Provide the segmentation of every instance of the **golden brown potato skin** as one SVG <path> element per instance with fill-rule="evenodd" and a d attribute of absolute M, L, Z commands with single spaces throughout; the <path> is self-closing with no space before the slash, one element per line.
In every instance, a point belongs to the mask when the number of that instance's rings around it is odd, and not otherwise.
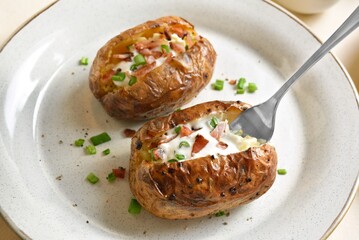
<path fill-rule="evenodd" d="M 230 122 L 242 111 L 251 106 L 241 102 L 225 102 L 215 101 L 200 104 L 170 115 L 149 121 L 136 133 L 132 140 L 129 178 L 131 191 L 140 204 L 148 211 L 161 218 L 174 219 L 188 219 L 200 217 L 223 210 L 227 210 L 251 201 L 261 196 L 271 187 L 276 177 L 277 155 L 274 147 L 268 144 L 264 144 L 259 147 L 252 147 L 246 151 L 225 156 L 209 156 L 187 161 L 173 163 L 149 161 L 148 150 L 157 146 L 163 133 L 177 125 L 199 118 L 214 112 L 224 112 Z"/>
<path fill-rule="evenodd" d="M 98 98 L 109 115 L 119 119 L 144 119 L 151 118 L 169 113 L 188 102 L 200 92 L 209 81 L 211 79 L 217 54 L 208 40 L 200 36 L 197 42 L 185 52 L 166 62 L 138 79 L 137 83 L 132 86 L 118 87 L 111 81 L 106 80 L 106 70 L 110 65 L 115 66 L 111 61 L 111 55 L 133 42 L 140 36 L 152 34 L 174 25 L 179 26 L 189 31 L 194 31 L 193 25 L 180 17 L 168 16 L 144 23 L 128 30 L 115 37 L 105 44 L 98 52 L 91 69 L 89 79 L 89 86 L 95 97 Z"/>

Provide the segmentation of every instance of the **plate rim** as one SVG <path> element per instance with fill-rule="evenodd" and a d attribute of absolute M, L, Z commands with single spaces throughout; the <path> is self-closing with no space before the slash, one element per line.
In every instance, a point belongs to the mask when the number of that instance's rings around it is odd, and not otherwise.
<path fill-rule="evenodd" d="M 359 173 L 358 173 L 352 187 L 349 195 L 344 205 L 332 223 L 329 227 L 324 233 L 320 239 L 327 239 L 334 231 L 342 221 L 349 210 L 359 189 Z M 320 39 L 305 23 L 292 13 L 288 10 L 276 3 L 270 0 L 260 0 L 263 2 L 275 8 L 279 11 L 285 14 L 301 26 L 305 30 L 310 34 L 321 44 L 323 44 L 323 40 Z M 5 40 L 4 44 L 0 48 L 0 54 L 14 37 L 36 18 L 61 1 L 59 0 L 55 0 L 55 1 L 46 6 L 42 9 L 33 15 L 20 26 Z M 346 69 L 343 64 L 334 53 L 330 51 L 329 53 L 333 58 L 343 73 L 345 77 L 349 83 L 355 97 L 356 103 L 359 111 L 359 95 L 355 85 L 351 77 Z M 31 239 L 23 230 L 19 228 L 16 224 L 0 206 L 0 214 L 3 218 L 5 220 L 5 224 L 11 228 L 18 236 L 22 238 Z"/>

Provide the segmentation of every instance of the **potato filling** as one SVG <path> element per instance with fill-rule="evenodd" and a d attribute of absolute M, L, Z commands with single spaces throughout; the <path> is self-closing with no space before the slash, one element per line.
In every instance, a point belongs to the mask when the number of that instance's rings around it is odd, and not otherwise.
<path fill-rule="evenodd" d="M 182 29 L 176 27 L 177 31 L 166 31 L 155 33 L 150 37 L 138 37 L 135 42 L 127 47 L 128 51 L 118 54 L 113 54 L 112 57 L 121 61 L 112 68 L 113 73 L 112 78 L 113 83 L 117 86 L 124 86 L 129 85 L 131 86 L 136 83 L 138 77 L 144 75 L 163 64 L 163 63 L 184 52 L 193 46 L 196 40 L 196 36 L 194 32 L 188 32 Z"/>
<path fill-rule="evenodd" d="M 221 116 L 215 115 L 211 115 L 201 119 L 199 119 L 192 122 L 176 126 L 176 127 L 165 132 L 163 136 L 163 139 L 157 148 L 151 150 L 152 159 L 172 162 L 189 160 L 210 155 L 216 156 L 219 155 L 226 155 L 239 152 L 244 151 L 251 147 L 259 147 L 261 144 L 256 138 L 248 136 L 243 137 L 239 133 L 235 133 L 229 130 L 228 121 Z"/>

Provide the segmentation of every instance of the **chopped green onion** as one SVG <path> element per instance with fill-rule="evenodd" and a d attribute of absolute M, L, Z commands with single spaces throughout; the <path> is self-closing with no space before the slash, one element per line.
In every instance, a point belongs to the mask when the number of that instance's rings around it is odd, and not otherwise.
<path fill-rule="evenodd" d="M 251 82 L 252 83 L 248 83 L 247 91 L 250 93 L 254 93 L 257 89 L 257 88 L 256 84 Z"/>
<path fill-rule="evenodd" d="M 115 74 L 121 77 L 121 78 L 125 78 L 126 76 L 125 72 L 118 72 Z"/>
<path fill-rule="evenodd" d="M 111 154 L 110 153 L 110 149 L 109 148 L 104 150 L 101 152 L 105 155 Z"/>
<path fill-rule="evenodd" d="M 96 154 L 96 147 L 92 145 L 89 145 L 85 147 L 85 149 L 86 153 L 92 155 Z"/>
<path fill-rule="evenodd" d="M 137 81 L 137 78 L 135 76 L 131 76 L 128 85 L 129 83 L 129 87 L 130 86 L 134 85 Z"/>
<path fill-rule="evenodd" d="M 92 184 L 96 184 L 99 180 L 99 179 L 94 173 L 90 172 L 87 176 L 86 179 Z"/>
<path fill-rule="evenodd" d="M 74 144 L 76 145 L 74 146 L 81 147 L 82 147 L 85 141 L 84 139 L 77 139 L 78 140 L 75 140 Z"/>
<path fill-rule="evenodd" d="M 190 144 L 186 141 L 181 141 L 179 145 L 179 148 L 183 147 L 182 146 L 186 147 L 190 147 Z"/>
<path fill-rule="evenodd" d="M 134 57 L 134 61 L 137 66 L 146 64 L 146 60 L 144 56 L 141 54 L 139 54 Z"/>
<path fill-rule="evenodd" d="M 115 81 L 124 81 L 126 77 L 126 74 L 124 72 L 120 72 L 112 76 L 112 80 Z"/>
<path fill-rule="evenodd" d="M 100 134 L 92 137 L 90 139 L 94 146 L 96 146 L 103 143 L 107 142 L 111 140 L 111 137 L 105 132 L 104 132 Z"/>
<path fill-rule="evenodd" d="M 148 150 L 149 153 L 151 158 L 151 161 L 154 161 L 155 160 L 154 151 L 155 148 Z"/>
<path fill-rule="evenodd" d="M 114 182 L 116 179 L 116 177 L 114 173 L 112 172 L 108 174 L 107 178 L 108 182 Z"/>
<path fill-rule="evenodd" d="M 278 169 L 277 172 L 279 175 L 286 175 L 287 173 L 286 169 Z"/>
<path fill-rule="evenodd" d="M 128 212 L 132 214 L 139 214 L 141 210 L 141 206 L 136 199 L 132 198 L 128 209 Z"/>
<path fill-rule="evenodd" d="M 245 84 L 246 80 L 245 78 L 240 78 L 237 84 L 237 89 L 244 89 Z"/>
<path fill-rule="evenodd" d="M 161 49 L 165 51 L 167 53 L 171 52 L 170 51 L 170 49 L 168 45 L 161 45 Z"/>
<path fill-rule="evenodd" d="M 82 57 L 80 60 L 80 65 L 88 65 L 88 58 L 86 57 Z"/>
<path fill-rule="evenodd" d="M 111 80 L 116 81 L 121 81 L 121 80 L 120 76 L 116 75 L 113 75 L 111 78 Z"/>
<path fill-rule="evenodd" d="M 236 93 L 239 94 L 244 94 L 245 93 L 245 89 L 237 89 Z"/>
<path fill-rule="evenodd" d="M 130 67 L 131 72 L 132 71 L 135 71 L 136 70 L 138 65 L 134 64 L 133 63 Z"/>
<path fill-rule="evenodd" d="M 175 154 L 175 157 L 179 160 L 184 160 L 185 158 L 186 157 L 182 154 Z"/>
<path fill-rule="evenodd" d="M 181 126 L 177 126 L 174 130 L 175 130 L 176 134 L 180 134 L 179 133 L 181 130 Z"/>
<path fill-rule="evenodd" d="M 176 159 L 171 159 L 166 162 L 172 163 L 173 162 L 178 162 L 178 160 Z"/>
<path fill-rule="evenodd" d="M 182 110 L 181 108 L 178 108 L 174 111 L 178 112 Z"/>
<path fill-rule="evenodd" d="M 185 47 L 186 52 L 189 48 L 189 46 L 187 44 Z"/>
<path fill-rule="evenodd" d="M 225 215 L 225 212 L 224 211 L 220 211 L 216 213 L 215 212 L 215 217 L 220 217 Z"/>
<path fill-rule="evenodd" d="M 212 117 L 210 122 L 210 126 L 213 128 L 217 128 L 216 127 L 218 123 L 218 119 L 216 117 Z"/>
<path fill-rule="evenodd" d="M 212 84 L 213 89 L 216 90 L 223 90 L 224 82 L 224 80 L 220 80 L 218 78 L 214 84 Z"/>

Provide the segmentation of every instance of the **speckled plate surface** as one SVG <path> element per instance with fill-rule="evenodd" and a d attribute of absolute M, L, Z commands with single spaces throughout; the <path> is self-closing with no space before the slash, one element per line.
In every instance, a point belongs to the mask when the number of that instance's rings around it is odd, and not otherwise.
<path fill-rule="evenodd" d="M 79 66 L 78 61 L 83 55 L 93 59 L 97 50 L 109 39 L 123 30 L 148 20 L 167 15 L 177 15 L 186 18 L 196 26 L 199 33 L 208 38 L 219 54 L 213 79 L 220 78 L 236 79 L 243 77 L 257 83 L 259 90 L 253 94 L 235 95 L 233 87 L 226 83 L 224 91 L 216 92 L 208 86 L 189 105 L 214 99 L 240 100 L 255 104 L 266 100 L 320 45 L 317 39 L 305 28 L 281 10 L 263 1 L 210 1 L 198 0 L 132 1 L 61 0 L 37 17 L 21 30 L 4 48 L 0 54 L 0 170 L 0 211 L 22 237 L 36 239 L 280 239 L 318 239 L 329 234 L 343 215 L 358 185 L 357 177 L 359 166 L 359 116 L 357 96 L 351 81 L 332 55 L 328 55 L 309 72 L 302 79 L 284 99 L 277 114 L 277 125 L 272 142 L 277 148 L 280 168 L 287 168 L 288 175 L 279 176 L 269 192 L 254 202 L 231 211 L 230 216 L 181 221 L 170 221 L 157 218 L 145 211 L 136 216 L 128 214 L 127 210 L 131 196 L 127 178 L 110 184 L 105 178 L 111 169 L 120 166 L 128 168 L 130 139 L 124 137 L 122 131 L 126 128 L 137 129 L 141 123 L 114 120 L 105 113 L 100 104 L 90 93 L 87 78 L 90 66 Z M 82 149 L 71 146 L 75 139 L 94 135 L 105 131 L 111 135 L 112 141 L 98 147 L 99 152 L 108 147 L 112 153 L 106 157 L 99 153 L 93 156 L 86 155 Z M 100 176 L 100 183 L 91 186 L 84 178 L 90 171 Z"/>

